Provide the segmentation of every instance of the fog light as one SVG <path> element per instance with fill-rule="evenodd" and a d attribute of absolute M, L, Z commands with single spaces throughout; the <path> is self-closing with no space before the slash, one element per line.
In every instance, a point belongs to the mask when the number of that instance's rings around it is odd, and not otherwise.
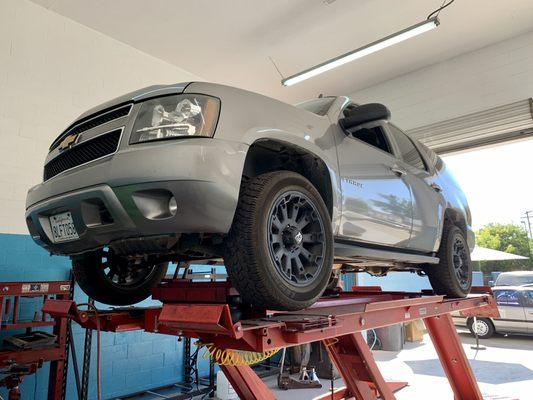
<path fill-rule="evenodd" d="M 177 212 L 177 202 L 174 196 L 171 196 L 169 200 L 168 205 L 169 211 L 172 216 L 175 216 Z"/>

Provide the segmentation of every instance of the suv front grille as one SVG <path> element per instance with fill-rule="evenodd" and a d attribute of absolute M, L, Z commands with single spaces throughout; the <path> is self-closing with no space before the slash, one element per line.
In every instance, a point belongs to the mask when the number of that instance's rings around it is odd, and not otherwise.
<path fill-rule="evenodd" d="M 119 107 L 97 115 L 92 117 L 84 122 L 79 123 L 68 129 L 59 136 L 51 145 L 49 150 L 51 151 L 58 147 L 62 139 L 67 136 L 73 134 L 79 134 L 83 132 L 96 127 L 103 124 L 128 115 L 132 107 L 132 104 L 127 104 L 127 105 Z"/>
<path fill-rule="evenodd" d="M 103 134 L 85 142 L 83 142 L 62 153 L 45 165 L 44 172 L 44 181 L 48 180 L 62 172 L 112 154 L 116 152 L 119 144 L 122 129 L 118 129 L 105 134 Z"/>

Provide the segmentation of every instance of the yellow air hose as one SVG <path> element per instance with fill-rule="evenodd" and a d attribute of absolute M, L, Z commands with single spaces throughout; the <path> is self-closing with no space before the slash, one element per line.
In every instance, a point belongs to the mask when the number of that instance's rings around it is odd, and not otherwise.
<path fill-rule="evenodd" d="M 201 357 L 206 360 L 209 359 L 221 366 L 238 366 L 253 365 L 261 362 L 275 355 L 280 349 L 269 350 L 265 352 L 261 353 L 228 349 L 220 349 L 212 343 L 203 343 L 198 341 L 194 344 L 200 347 L 204 345 L 206 349 Z"/>

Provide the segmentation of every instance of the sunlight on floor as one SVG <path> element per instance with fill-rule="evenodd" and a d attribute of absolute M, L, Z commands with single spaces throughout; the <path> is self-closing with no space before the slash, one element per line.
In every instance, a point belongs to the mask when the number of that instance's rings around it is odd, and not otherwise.
<path fill-rule="evenodd" d="M 460 336 L 467 356 L 478 380 L 481 391 L 485 399 L 509 400 L 514 399 L 526 400 L 531 398 L 531 389 L 533 385 L 533 338 L 516 336 L 509 337 L 497 336 L 481 342 L 487 350 L 477 351 L 470 348 L 475 342 L 469 333 L 463 332 Z M 436 400 L 450 400 L 453 395 L 428 335 L 426 334 L 422 343 L 406 343 L 405 349 L 399 352 L 375 351 L 374 355 L 383 374 L 387 380 L 408 381 L 410 385 L 396 393 L 397 400 L 429 399 Z M 309 399 L 326 392 L 330 385 L 330 381 L 322 380 L 323 389 L 296 390 L 282 391 L 277 389 L 275 376 L 265 380 L 271 389 L 275 390 L 275 396 L 281 400 Z M 341 382 L 336 380 L 335 387 L 343 386 Z"/>

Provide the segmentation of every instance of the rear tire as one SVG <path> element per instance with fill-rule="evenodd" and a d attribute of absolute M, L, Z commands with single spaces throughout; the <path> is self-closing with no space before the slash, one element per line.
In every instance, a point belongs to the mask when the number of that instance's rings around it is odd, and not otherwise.
<path fill-rule="evenodd" d="M 110 254 L 101 251 L 97 251 L 73 259 L 73 272 L 76 281 L 84 292 L 92 299 L 107 304 L 121 306 L 134 304 L 146 299 L 151 295 L 151 289 L 159 283 L 165 276 L 168 264 L 164 263 L 154 265 L 138 266 L 132 265 L 116 257 L 112 258 Z"/>
<path fill-rule="evenodd" d="M 476 336 L 476 332 L 477 330 L 477 335 L 479 339 L 487 339 L 493 336 L 495 332 L 495 328 L 493 323 L 490 319 L 486 318 L 476 318 L 476 327 L 474 327 L 474 318 L 469 318 L 467 322 L 468 328 L 473 336 Z"/>
<path fill-rule="evenodd" d="M 333 238 L 330 215 L 319 193 L 307 179 L 296 173 L 288 171 L 278 171 L 260 175 L 249 179 L 243 178 L 238 206 L 226 245 L 225 263 L 231 283 L 240 293 L 244 302 L 260 308 L 279 310 L 300 310 L 313 304 L 322 294 L 330 279 L 333 261 Z"/>
<path fill-rule="evenodd" d="M 427 265 L 424 270 L 428 276 L 432 287 L 435 293 L 441 295 L 445 295 L 449 297 L 458 298 L 466 297 L 469 293 L 472 285 L 472 266 L 470 258 L 470 253 L 464 232 L 458 227 L 450 223 L 446 223 L 444 228 L 439 251 L 437 255 L 440 260 L 439 264 L 433 265 Z"/>

